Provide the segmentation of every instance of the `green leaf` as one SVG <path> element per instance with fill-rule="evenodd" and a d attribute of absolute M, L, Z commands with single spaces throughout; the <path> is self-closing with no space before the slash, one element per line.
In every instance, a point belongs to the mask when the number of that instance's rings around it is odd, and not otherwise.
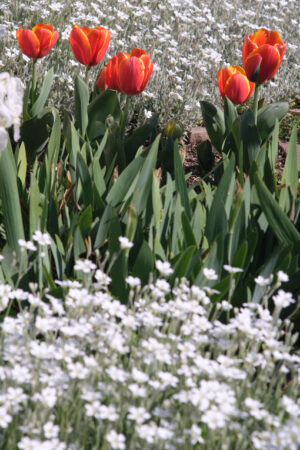
<path fill-rule="evenodd" d="M 95 249 L 102 247 L 108 236 L 109 229 L 111 225 L 111 221 L 114 215 L 114 212 L 112 207 L 111 204 L 108 204 L 105 209 L 101 218 L 93 247 Z"/>
<path fill-rule="evenodd" d="M 20 248 L 18 244 L 18 239 L 24 239 L 24 233 L 21 210 L 17 182 L 16 167 L 10 141 L 4 151 L 0 155 L 0 195 L 2 203 L 2 210 L 4 223 L 8 245 L 20 256 Z"/>
<path fill-rule="evenodd" d="M 112 115 L 116 121 L 119 121 L 121 112 L 118 96 L 116 91 L 114 91 L 107 89 L 95 98 L 90 104 L 88 108 L 88 122 L 87 133 L 90 141 L 98 138 L 104 135 L 106 130 L 105 122 L 107 117 L 110 115 Z"/>
<path fill-rule="evenodd" d="M 236 120 L 238 117 L 237 111 L 235 106 L 228 97 L 225 97 L 224 104 L 224 117 L 225 121 L 226 133 L 227 135 L 231 132 L 233 124 Z"/>
<path fill-rule="evenodd" d="M 87 166 L 80 152 L 77 155 L 77 165 L 76 170 L 77 174 L 77 178 L 80 178 L 82 185 L 83 189 L 82 190 L 82 194 L 83 202 L 86 208 L 89 205 L 93 205 L 93 192 L 92 183 L 89 171 Z"/>
<path fill-rule="evenodd" d="M 134 194 L 132 200 L 132 204 L 135 205 L 135 208 L 138 215 L 142 213 L 146 208 L 149 196 L 151 192 L 153 173 L 153 169 L 155 168 L 157 160 L 157 153 L 161 135 L 159 134 L 154 141 L 150 147 L 149 151 L 141 170 L 135 187 Z"/>
<path fill-rule="evenodd" d="M 225 205 L 232 181 L 234 174 L 235 158 L 233 153 L 223 175 L 216 190 L 212 204 L 207 215 L 206 230 L 205 234 L 207 238 L 209 243 L 212 243 L 220 232 L 227 230 L 228 226 L 226 213 L 225 209 Z"/>
<path fill-rule="evenodd" d="M 32 117 L 34 117 L 41 113 L 42 109 L 43 109 L 49 95 L 53 81 L 54 71 L 52 67 L 47 73 L 45 76 L 40 93 L 37 99 L 33 105 L 30 111 L 31 118 Z"/>
<path fill-rule="evenodd" d="M 27 165 L 26 150 L 23 141 L 19 149 L 18 153 L 17 162 L 16 160 L 17 167 L 18 177 L 21 181 L 23 188 L 25 187 L 26 181 Z"/>
<path fill-rule="evenodd" d="M 32 172 L 30 181 L 29 202 L 29 224 L 30 238 L 32 238 L 33 233 L 40 228 L 40 219 L 42 211 L 41 204 L 41 198 L 38 184 L 34 173 Z"/>
<path fill-rule="evenodd" d="M 88 115 L 87 110 L 89 102 L 89 92 L 88 87 L 84 81 L 78 76 L 75 79 L 75 125 L 80 131 L 81 136 L 84 136 L 87 128 L 88 122 Z"/>
<path fill-rule="evenodd" d="M 241 119 L 240 132 L 241 138 L 243 143 L 244 163 L 244 168 L 247 173 L 252 163 L 256 158 L 260 149 L 261 143 L 261 139 L 257 128 L 254 122 L 254 118 L 253 113 L 250 109 L 243 114 Z"/>
<path fill-rule="evenodd" d="M 21 129 L 21 138 L 25 144 L 27 160 L 30 165 L 36 157 L 36 155 L 42 151 L 47 143 L 49 138 L 49 129 L 51 129 L 53 125 L 54 118 L 53 113 L 51 108 L 46 108 L 39 113 L 39 115 L 32 118 L 27 121 L 23 122 Z"/>
<path fill-rule="evenodd" d="M 212 144 L 221 154 L 223 141 L 225 137 L 225 133 L 226 129 L 225 124 L 224 115 L 220 108 L 210 103 L 205 101 L 200 102 L 201 105 L 202 115 L 208 135 L 209 135 Z"/>
<path fill-rule="evenodd" d="M 174 145 L 174 162 L 175 180 L 175 184 L 177 192 L 179 192 L 182 205 L 185 211 L 188 218 L 190 219 L 191 217 L 190 203 L 189 201 L 187 188 L 182 161 L 180 157 L 178 144 L 178 140 L 176 138 Z"/>
<path fill-rule="evenodd" d="M 139 156 L 131 162 L 121 174 L 109 192 L 106 199 L 107 202 L 112 204 L 112 206 L 115 206 L 122 202 L 131 185 L 136 178 L 145 160 L 145 154 Z"/>
<path fill-rule="evenodd" d="M 265 215 L 271 228 L 278 239 L 281 243 L 285 246 L 300 240 L 300 234 L 292 223 L 282 210 L 270 192 L 265 185 L 257 171 L 255 171 L 252 175 L 255 186 L 260 203 L 261 208 Z"/>
<path fill-rule="evenodd" d="M 157 122 L 157 115 L 154 115 L 151 119 L 141 126 L 136 129 L 130 136 L 126 137 L 124 145 L 124 150 L 126 155 L 126 159 L 127 163 L 131 161 L 135 156 L 137 151 L 141 146 L 145 144 L 146 140 L 150 138 L 152 140 L 151 138 L 156 128 Z"/>
<path fill-rule="evenodd" d="M 78 225 L 81 231 L 83 237 L 84 236 L 90 231 L 90 229 L 92 222 L 92 206 L 89 204 L 86 209 L 82 212 L 78 220 Z"/>
<path fill-rule="evenodd" d="M 292 131 L 289 143 L 288 151 L 283 172 L 281 182 L 281 184 L 286 184 L 286 187 L 289 188 L 294 198 L 296 198 L 297 194 L 298 184 L 298 170 L 297 147 L 297 126 L 295 125 Z"/>
<path fill-rule="evenodd" d="M 277 118 L 276 118 L 273 132 L 272 137 L 271 149 L 271 153 L 270 157 L 272 170 L 274 171 L 278 153 L 278 148 L 279 128 L 279 122 Z"/>
<path fill-rule="evenodd" d="M 198 161 L 200 168 L 203 172 L 209 172 L 213 167 L 214 162 L 215 158 L 213 153 L 212 150 L 212 146 L 209 140 L 207 140 L 196 146 L 196 149 L 197 153 Z"/>
<path fill-rule="evenodd" d="M 153 271 L 154 265 L 154 259 L 153 254 L 149 246 L 145 240 L 143 242 L 138 254 L 132 270 L 132 275 L 141 279 L 142 283 L 146 284 L 149 280 L 150 273 Z"/>
<path fill-rule="evenodd" d="M 279 122 L 285 115 L 289 109 L 289 104 L 286 102 L 278 102 L 270 105 L 266 105 L 258 111 L 257 122 L 257 127 L 263 142 L 267 140 L 270 136 L 275 126 L 276 118 Z"/>
<path fill-rule="evenodd" d="M 181 253 L 175 265 L 173 274 L 172 275 L 170 279 L 170 283 L 174 283 L 175 279 L 178 278 L 179 279 L 183 277 L 187 276 L 188 270 L 189 267 L 192 260 L 193 256 L 197 249 L 196 246 L 193 245 L 188 247 L 185 251 Z"/>
<path fill-rule="evenodd" d="M 181 216 L 182 223 L 182 227 L 184 235 L 185 242 L 187 247 L 189 246 L 193 246 L 197 248 L 197 244 L 196 239 L 193 232 L 190 222 L 187 217 L 185 212 L 183 210 Z"/>

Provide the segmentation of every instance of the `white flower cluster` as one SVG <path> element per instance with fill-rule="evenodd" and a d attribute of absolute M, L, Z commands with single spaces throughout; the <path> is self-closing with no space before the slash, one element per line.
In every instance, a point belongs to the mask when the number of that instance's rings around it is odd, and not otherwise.
<path fill-rule="evenodd" d="M 20 118 L 22 113 L 24 89 L 23 85 L 20 79 L 16 77 L 12 77 L 6 72 L 0 74 L 0 152 L 4 150 L 8 141 L 8 137 L 6 129 L 14 125 L 14 140 L 17 141 L 20 137 Z"/>
<path fill-rule="evenodd" d="M 105 273 L 84 261 L 76 264 L 79 271 L 89 270 L 96 281 L 88 289 L 75 281 L 56 282 L 64 292 L 64 299 L 47 294 L 47 302 L 42 300 L 42 294 L 15 290 L 5 285 L 0 285 L 4 306 L 15 299 L 23 306 L 17 316 L 5 316 L 0 325 L 0 342 L 2 350 L 0 360 L 0 447 L 10 441 L 11 448 L 56 450 L 92 448 L 125 449 L 191 449 L 203 444 L 208 448 L 297 449 L 300 444 L 299 428 L 300 424 L 300 355 L 290 350 L 294 339 L 290 322 L 278 319 L 278 308 L 291 303 L 291 295 L 280 290 L 274 300 L 276 306 L 273 315 L 261 305 L 250 302 L 231 310 L 232 316 L 227 324 L 221 321 L 222 311 L 228 309 L 228 305 L 216 309 L 210 297 L 215 292 L 207 287 L 190 286 L 183 278 L 173 288 L 162 278 L 143 288 L 135 277 L 127 280 L 136 299 L 131 307 L 122 304 L 111 296 L 108 289 L 109 278 Z M 164 277 L 171 267 L 159 261 L 157 267 Z M 215 278 L 213 272 L 207 270 L 208 279 Z"/>

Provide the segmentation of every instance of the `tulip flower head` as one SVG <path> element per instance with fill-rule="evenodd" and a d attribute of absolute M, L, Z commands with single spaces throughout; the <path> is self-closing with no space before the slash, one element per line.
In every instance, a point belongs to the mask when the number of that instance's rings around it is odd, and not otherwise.
<path fill-rule="evenodd" d="M 241 67 L 232 65 L 227 68 L 223 68 L 219 70 L 218 75 L 218 84 L 221 95 L 223 99 L 227 97 L 235 104 L 239 104 L 245 102 L 251 95 L 253 91 L 255 84 L 249 81 L 246 75 L 245 70 Z"/>
<path fill-rule="evenodd" d="M 248 79 L 262 84 L 274 77 L 280 65 L 284 55 L 286 47 L 277 31 L 270 31 L 264 28 L 261 28 L 254 34 L 247 35 L 244 41 L 242 52 L 243 56 L 243 63 Z"/>
<path fill-rule="evenodd" d="M 110 89 L 119 91 L 129 95 L 133 95 L 140 94 L 145 89 L 153 70 L 153 63 L 150 58 L 150 55 L 143 50 L 135 48 L 128 54 L 120 52 L 109 60 L 105 68 L 100 71 L 96 84 L 99 90 L 103 90 L 108 87 Z"/>
<path fill-rule="evenodd" d="M 70 34 L 70 42 L 72 50 L 76 59 L 82 64 L 86 66 L 93 66 L 98 64 L 104 57 L 108 48 L 110 40 L 110 34 L 109 30 L 105 29 L 104 27 L 98 26 L 92 29 L 85 27 L 80 28 L 78 25 L 75 25 L 72 30 Z"/>
<path fill-rule="evenodd" d="M 22 53 L 29 57 L 34 59 L 41 58 L 47 55 L 57 42 L 58 36 L 58 31 L 54 31 L 52 25 L 46 24 L 37 24 L 32 30 L 28 29 L 23 29 L 22 26 L 16 31 L 16 36 L 18 40 Z"/>

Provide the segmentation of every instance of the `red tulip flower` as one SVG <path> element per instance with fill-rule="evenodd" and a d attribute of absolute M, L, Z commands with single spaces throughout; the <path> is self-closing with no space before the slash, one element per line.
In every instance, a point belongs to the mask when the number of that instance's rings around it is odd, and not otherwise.
<path fill-rule="evenodd" d="M 110 31 L 102 27 L 98 26 L 92 29 L 85 27 L 80 28 L 78 25 L 75 25 L 72 30 L 70 34 L 70 41 L 71 47 L 75 57 L 78 61 L 86 66 L 93 66 L 98 64 L 104 57 L 109 45 L 110 39 Z"/>
<path fill-rule="evenodd" d="M 56 43 L 58 38 L 58 31 L 54 31 L 53 27 L 48 24 L 37 24 L 32 30 L 28 29 L 23 29 L 22 26 L 16 31 L 16 36 L 18 40 L 21 51 L 27 56 L 34 59 L 41 58 L 47 55 Z"/>
<path fill-rule="evenodd" d="M 253 91 L 255 84 L 249 81 L 243 68 L 239 66 L 234 66 L 232 65 L 227 68 L 223 68 L 219 70 L 218 75 L 218 83 L 219 89 L 223 99 L 227 97 L 235 104 L 239 104 L 245 102 L 249 98 Z"/>
<path fill-rule="evenodd" d="M 243 54 L 243 63 L 247 76 L 249 80 L 257 82 L 257 71 L 258 73 L 258 82 L 262 84 L 274 77 L 280 65 L 284 55 L 286 47 L 277 31 L 270 31 L 264 28 L 261 28 L 254 34 L 247 35 L 244 41 L 242 52 Z"/>
<path fill-rule="evenodd" d="M 105 68 L 100 71 L 96 84 L 99 90 L 103 90 L 107 87 L 113 90 L 117 90 L 128 95 L 134 95 L 139 94 L 144 90 L 153 71 L 153 63 L 149 55 L 143 50 L 136 48 L 129 54 L 121 52 L 109 60 Z"/>

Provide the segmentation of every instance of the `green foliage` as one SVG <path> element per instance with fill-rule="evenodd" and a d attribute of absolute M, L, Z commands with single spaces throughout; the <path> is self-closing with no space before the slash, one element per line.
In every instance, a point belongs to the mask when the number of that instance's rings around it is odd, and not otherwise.
<path fill-rule="evenodd" d="M 20 280 L 21 284 L 38 279 L 40 284 L 53 288 L 55 279 L 73 275 L 74 264 L 77 259 L 90 257 L 104 264 L 112 279 L 112 290 L 123 302 L 127 302 L 128 290 L 124 281 L 127 275 L 139 276 L 144 283 L 148 282 L 157 258 L 171 262 L 174 272 L 171 278 L 173 284 L 177 277 L 186 277 L 194 284 L 204 283 L 202 268 L 212 268 L 222 278 L 224 264 L 237 265 L 243 269 L 243 273 L 236 276 L 236 287 L 232 299 L 237 305 L 247 297 L 247 287 L 254 285 L 254 277 L 258 275 L 268 276 L 276 270 L 283 269 L 288 272 L 296 291 L 300 288 L 295 280 L 300 269 L 299 252 L 299 215 L 296 128 L 291 135 L 289 151 L 281 181 L 282 187 L 278 189 L 274 171 L 277 150 L 278 122 L 285 110 L 285 103 L 259 110 L 257 127 L 250 110 L 238 116 L 233 104 L 226 98 L 224 112 L 205 101 L 201 106 L 210 138 L 223 157 L 212 183 L 201 181 L 196 187 L 187 185 L 178 143 L 175 136 L 156 135 L 157 117 L 153 117 L 129 136 L 125 135 L 126 105 L 124 111 L 116 92 L 108 90 L 90 99 L 87 85 L 77 76 L 75 83 L 75 116 L 65 115 L 63 125 L 57 111 L 53 108 L 42 109 L 38 116 L 29 119 L 22 124 L 28 136 L 15 151 L 15 159 L 9 146 L 3 154 L 0 163 L 1 176 L 0 191 L 8 251 L 19 253 L 18 238 L 31 239 L 36 228 L 49 234 L 52 241 L 43 264 L 25 267 Z M 198 148 L 198 156 L 203 171 L 212 168 L 212 144 L 208 141 Z M 226 277 L 218 285 L 220 299 L 228 294 L 230 287 Z M 45 127 L 47 133 L 41 138 L 43 128 L 38 125 L 45 111 L 52 117 Z M 124 251 L 120 246 L 119 237 L 127 237 L 134 245 Z M 160 166 L 167 154 L 169 159 L 162 176 Z M 6 278 L 13 276 L 13 267 L 6 268 Z M 34 138 L 43 142 L 33 150 Z M 278 258 L 279 247 L 284 251 L 284 257 Z M 255 298 L 260 299 L 258 290 Z M 271 140 L 265 139 L 271 133 Z"/>

